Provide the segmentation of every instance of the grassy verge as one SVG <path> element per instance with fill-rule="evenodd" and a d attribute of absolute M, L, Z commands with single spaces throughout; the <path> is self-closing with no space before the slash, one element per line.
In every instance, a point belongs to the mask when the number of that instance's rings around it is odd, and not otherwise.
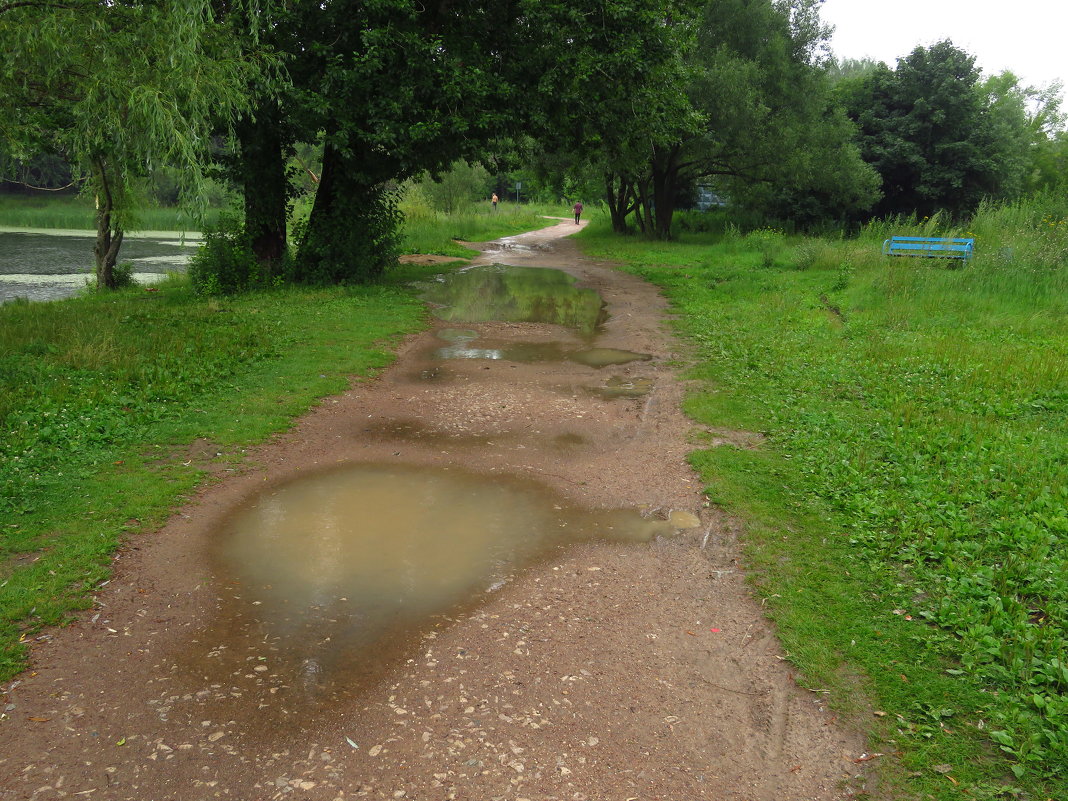
<path fill-rule="evenodd" d="M 679 330 L 694 346 L 696 388 L 686 408 L 699 423 L 764 432 L 768 439 L 761 449 L 707 448 L 691 454 L 711 499 L 747 521 L 747 567 L 781 631 L 784 644 L 812 686 L 829 687 L 839 706 L 869 727 L 886 796 L 925 798 L 1068 798 L 1068 514 L 1068 263 L 1068 224 L 1044 211 L 1017 209 L 1017 229 L 990 218 L 1012 214 L 990 209 L 972 224 L 987 227 L 976 262 L 961 270 L 926 260 L 887 260 L 877 255 L 883 231 L 872 230 L 853 241 L 788 240 L 772 230 L 662 244 L 617 239 L 590 228 L 580 239 L 590 254 L 618 260 L 663 287 L 680 313 Z"/>
<path fill-rule="evenodd" d="M 10 303 L 0 307 L 0 569 L 0 679 L 9 678 L 24 666 L 24 641 L 43 626 L 60 623 L 88 604 L 90 591 L 107 576 L 112 552 L 127 535 L 158 525 L 207 474 L 189 452 L 196 441 L 226 461 L 240 462 L 242 449 L 284 429 L 319 398 L 346 389 L 350 376 L 367 376 L 392 360 L 389 342 L 423 324 L 424 308 L 402 284 L 430 273 L 427 268 L 406 267 L 381 285 L 357 288 L 287 289 L 220 300 L 195 297 L 184 279 L 175 279 L 152 294 L 138 289 L 44 304 Z"/>

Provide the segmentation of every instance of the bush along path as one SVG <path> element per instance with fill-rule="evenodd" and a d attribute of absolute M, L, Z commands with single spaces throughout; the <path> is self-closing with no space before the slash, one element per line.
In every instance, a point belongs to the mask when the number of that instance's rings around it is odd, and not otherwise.
<path fill-rule="evenodd" d="M 870 755 L 862 739 L 835 720 L 825 694 L 801 689 L 740 569 L 736 530 L 709 506 L 686 459 L 692 424 L 681 414 L 676 343 L 664 328 L 665 303 L 649 283 L 580 257 L 566 236 L 577 229 L 570 221 L 490 247 L 480 261 L 567 271 L 551 282 L 564 295 L 520 298 L 504 307 L 557 323 L 469 314 L 467 319 L 430 321 L 429 330 L 400 344 L 397 360 L 377 377 L 324 400 L 290 430 L 230 463 L 212 447 L 179 456 L 234 472 L 192 496 L 165 524 L 131 537 L 78 621 L 32 642 L 32 668 L 4 686 L 6 711 L 0 726 L 0 796 L 37 799 L 58 792 L 122 799 L 281 798 L 639 798 L 831 801 L 864 790 Z M 502 536 L 532 522 L 543 546 L 501 552 L 495 535 L 474 551 L 490 570 L 446 603 L 422 607 L 429 594 L 446 593 L 469 563 L 456 557 L 488 515 Z M 288 499 L 308 487 L 310 524 L 287 540 L 277 527 L 296 513 Z M 486 268 L 486 284 L 517 293 L 529 289 L 533 274 Z M 603 302 L 608 317 L 595 329 L 572 317 L 583 309 L 599 312 Z M 387 606 L 401 593 L 414 592 L 420 606 Z"/>
<path fill-rule="evenodd" d="M 678 312 L 678 329 L 696 349 L 695 388 L 685 407 L 695 419 L 711 426 L 750 429 L 767 435 L 760 449 L 704 448 L 690 456 L 712 499 L 747 520 L 750 565 L 792 657 L 814 684 L 865 689 L 873 708 L 858 708 L 899 768 L 899 793 L 938 798 L 1068 797 L 1068 653 L 1068 516 L 1068 394 L 1068 341 L 1062 272 L 979 260 L 964 271 L 945 270 L 920 261 L 857 258 L 858 249 L 878 250 L 878 242 L 792 243 L 773 231 L 665 246 L 627 245 L 594 237 L 587 246 L 593 252 L 629 260 L 634 271 L 662 286 Z"/>

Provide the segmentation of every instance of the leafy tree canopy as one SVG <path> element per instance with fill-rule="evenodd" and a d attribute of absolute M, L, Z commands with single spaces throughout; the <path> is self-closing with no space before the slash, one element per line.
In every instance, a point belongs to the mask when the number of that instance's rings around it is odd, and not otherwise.
<path fill-rule="evenodd" d="M 783 197 L 787 191 L 803 192 L 822 186 L 842 206 L 866 205 L 872 200 L 873 180 L 851 144 L 851 127 L 831 105 L 824 68 L 828 31 L 819 18 L 820 0 L 707 0 L 696 26 L 696 46 L 686 94 L 700 124 L 679 127 L 670 141 L 650 143 L 651 158 L 645 175 L 634 190 L 640 197 L 639 224 L 661 237 L 669 236 L 674 207 L 682 188 L 703 179 L 716 181 L 737 198 L 751 194 L 751 186 L 764 185 Z"/>
<path fill-rule="evenodd" d="M 915 213 L 929 216 L 942 209 L 958 215 L 973 210 L 984 197 L 1013 197 L 1022 190 L 1035 124 L 1027 115 L 1028 90 L 1021 90 L 1012 74 L 996 76 L 983 83 L 973 57 L 946 40 L 929 47 L 918 47 L 892 70 L 884 66 L 841 81 L 836 90 L 849 115 L 859 126 L 858 142 L 863 156 L 880 174 L 884 196 L 874 211 L 878 214 Z"/>

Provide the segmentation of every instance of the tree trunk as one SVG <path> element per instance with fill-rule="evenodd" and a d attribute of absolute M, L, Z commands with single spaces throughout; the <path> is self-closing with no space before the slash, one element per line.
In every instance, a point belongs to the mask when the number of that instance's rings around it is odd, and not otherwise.
<path fill-rule="evenodd" d="M 654 211 L 653 226 L 654 235 L 659 239 L 671 239 L 671 228 L 677 192 L 678 166 L 678 150 L 673 148 L 665 152 L 655 154 L 652 161 L 652 182 Z"/>
<path fill-rule="evenodd" d="M 396 207 L 395 193 L 381 183 L 370 183 L 366 171 L 359 169 L 355 158 L 342 156 L 334 146 L 328 144 L 324 150 L 323 168 L 313 207 L 295 264 L 295 278 L 298 282 L 314 284 L 367 283 L 381 276 L 388 267 L 396 266 L 400 217 Z"/>
<path fill-rule="evenodd" d="M 626 234 L 630 232 L 627 222 L 628 215 L 634 210 L 635 206 L 633 199 L 633 182 L 622 175 L 617 175 L 613 173 L 606 173 L 605 178 L 606 194 L 613 230 L 617 234 Z"/>
<path fill-rule="evenodd" d="M 632 190 L 634 197 L 634 214 L 640 231 L 643 236 L 648 236 L 652 231 L 652 223 L 653 219 L 651 197 L 649 190 L 649 178 L 648 173 L 633 185 Z"/>
<path fill-rule="evenodd" d="M 112 228 L 112 215 L 114 211 L 114 197 L 108 179 L 105 162 L 98 158 L 93 161 L 93 175 L 96 186 L 96 216 L 97 234 L 94 248 L 95 268 L 98 288 L 114 289 L 118 286 L 115 271 L 118 253 L 123 239 L 123 230 L 119 228 Z"/>
<path fill-rule="evenodd" d="M 252 250 L 261 267 L 261 275 L 268 278 L 276 274 L 283 267 L 287 250 L 287 223 L 289 208 L 289 184 L 286 174 L 283 144 L 279 126 L 277 104 L 269 103 L 259 108 L 254 119 L 247 119 L 238 129 L 237 134 L 241 145 L 239 170 L 244 192 L 245 226 Z"/>

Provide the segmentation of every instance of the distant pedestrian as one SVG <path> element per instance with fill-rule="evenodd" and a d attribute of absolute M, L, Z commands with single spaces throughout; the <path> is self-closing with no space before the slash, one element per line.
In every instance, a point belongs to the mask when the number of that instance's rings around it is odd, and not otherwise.
<path fill-rule="evenodd" d="M 580 218 L 581 214 L 584 209 L 582 202 L 578 200 L 574 205 L 573 209 L 575 217 L 575 222 L 577 226 L 580 222 Z"/>
<path fill-rule="evenodd" d="M 498 206 L 499 198 L 497 194 L 493 192 L 491 200 L 492 206 L 493 211 L 496 211 Z"/>

